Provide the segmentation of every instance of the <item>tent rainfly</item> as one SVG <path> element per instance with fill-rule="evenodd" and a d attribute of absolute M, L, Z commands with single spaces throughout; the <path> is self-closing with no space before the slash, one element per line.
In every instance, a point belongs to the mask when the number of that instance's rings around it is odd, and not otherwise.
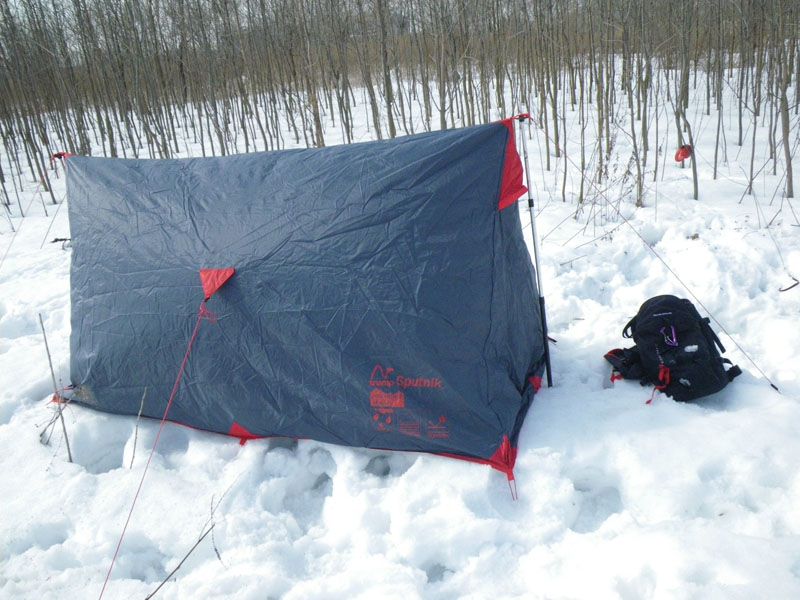
<path fill-rule="evenodd" d="M 201 328 L 168 420 L 245 439 L 282 435 L 350 446 L 433 453 L 489 464 L 512 477 L 518 435 L 544 369 L 542 324 L 534 271 L 524 240 L 516 200 L 526 192 L 511 119 L 491 124 L 353 145 L 180 160 L 139 160 L 69 157 L 67 172 L 70 226 L 73 243 L 71 274 L 71 357 L 72 401 L 107 412 L 136 416 L 146 386 L 145 416 L 162 418 L 204 290 L 198 272 L 232 266 L 236 274 L 208 302 L 215 324 Z"/>

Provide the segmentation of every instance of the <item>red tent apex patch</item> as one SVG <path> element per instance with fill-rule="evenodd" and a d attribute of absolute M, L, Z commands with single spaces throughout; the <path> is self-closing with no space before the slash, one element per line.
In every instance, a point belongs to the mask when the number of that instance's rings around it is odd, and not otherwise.
<path fill-rule="evenodd" d="M 209 299 L 231 279 L 235 273 L 235 269 L 231 267 L 222 269 L 200 269 L 200 277 L 203 288 L 205 301 Z"/>

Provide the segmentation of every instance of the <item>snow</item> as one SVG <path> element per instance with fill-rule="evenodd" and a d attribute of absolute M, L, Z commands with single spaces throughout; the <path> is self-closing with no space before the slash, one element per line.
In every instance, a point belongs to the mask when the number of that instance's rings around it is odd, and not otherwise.
<path fill-rule="evenodd" d="M 587 200 L 577 209 L 578 170 L 572 166 L 567 179 L 567 202 L 561 202 L 562 158 L 543 171 L 544 132 L 531 129 L 529 144 L 550 329 L 555 387 L 540 392 L 522 430 L 516 471 L 519 499 L 513 502 L 505 476 L 486 467 L 432 456 L 337 447 L 311 441 L 263 440 L 240 446 L 236 440 L 169 424 L 165 427 L 104 598 L 143 597 L 154 590 L 213 522 L 214 528 L 158 594 L 159 598 L 556 598 L 800 598 L 800 377 L 800 288 L 778 292 L 800 275 L 800 243 L 796 203 L 781 197 L 782 165 L 759 172 L 752 196 L 745 195 L 750 154 L 731 143 L 718 180 L 711 179 L 716 115 L 704 117 L 702 100 L 690 116 L 696 134 L 700 201 L 691 200 L 691 170 L 673 162 L 674 136 L 662 127 L 656 180 L 652 150 L 645 182 L 645 208 L 635 210 L 626 168 L 631 146 L 618 128 L 608 184 L 585 182 Z M 69 406 L 64 414 L 75 463 L 69 464 L 59 423 L 45 446 L 39 436 L 53 415 L 52 386 L 38 318 L 42 315 L 60 386 L 69 381 L 69 251 L 45 241 L 69 235 L 66 208 L 46 218 L 33 184 L 21 194 L 27 217 L 13 216 L 16 234 L 0 219 L 0 533 L 0 598 L 98 597 L 159 424 Z M 692 298 L 711 316 L 730 357 L 745 373 L 720 393 L 689 405 L 661 396 L 646 406 L 651 390 L 630 382 L 610 383 L 605 351 L 625 344 L 620 331 L 645 299 L 664 292 Z M 580 133 L 576 112 L 567 113 L 567 160 L 574 160 Z M 760 134 L 755 165 L 768 162 L 768 150 Z M 64 177 L 54 180 L 56 197 L 64 198 Z M 735 140 L 735 123 L 726 117 L 727 140 Z M 359 139 L 370 139 L 365 109 Z M 620 108 L 620 129 L 630 123 Z"/>

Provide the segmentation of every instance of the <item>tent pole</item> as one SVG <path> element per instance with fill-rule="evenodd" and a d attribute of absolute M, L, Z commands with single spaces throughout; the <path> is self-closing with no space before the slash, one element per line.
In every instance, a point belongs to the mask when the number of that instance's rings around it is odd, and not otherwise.
<path fill-rule="evenodd" d="M 528 204 L 533 242 L 535 270 L 539 299 L 540 310 L 543 335 L 543 342 L 546 373 L 548 387 L 552 387 L 552 375 L 545 305 L 545 300 L 542 282 L 540 265 L 539 260 L 539 245 L 534 208 L 534 203 L 531 190 L 531 182 L 526 138 L 523 124 L 526 120 L 530 120 L 530 114 L 520 114 L 518 118 L 520 125 L 520 137 L 522 140 L 522 145 L 526 180 L 528 191 Z"/>

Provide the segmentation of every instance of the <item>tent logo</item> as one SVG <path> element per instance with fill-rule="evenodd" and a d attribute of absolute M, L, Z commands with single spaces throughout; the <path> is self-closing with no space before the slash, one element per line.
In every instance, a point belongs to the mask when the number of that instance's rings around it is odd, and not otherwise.
<path fill-rule="evenodd" d="M 403 392 L 399 391 L 392 393 L 383 392 L 381 389 L 373 389 L 370 394 L 370 405 L 374 408 L 405 408 L 405 396 Z"/>
<path fill-rule="evenodd" d="M 375 388 L 389 388 L 397 386 L 403 389 L 414 388 L 444 389 L 443 381 L 439 378 L 416 377 L 416 378 L 403 376 L 396 373 L 394 368 L 384 368 L 381 364 L 376 364 L 371 374 L 369 385 Z"/>
<path fill-rule="evenodd" d="M 390 378 L 395 369 L 391 368 L 383 368 L 380 364 L 376 364 L 370 377 L 370 387 L 390 387 L 394 386 L 394 382 Z"/>

